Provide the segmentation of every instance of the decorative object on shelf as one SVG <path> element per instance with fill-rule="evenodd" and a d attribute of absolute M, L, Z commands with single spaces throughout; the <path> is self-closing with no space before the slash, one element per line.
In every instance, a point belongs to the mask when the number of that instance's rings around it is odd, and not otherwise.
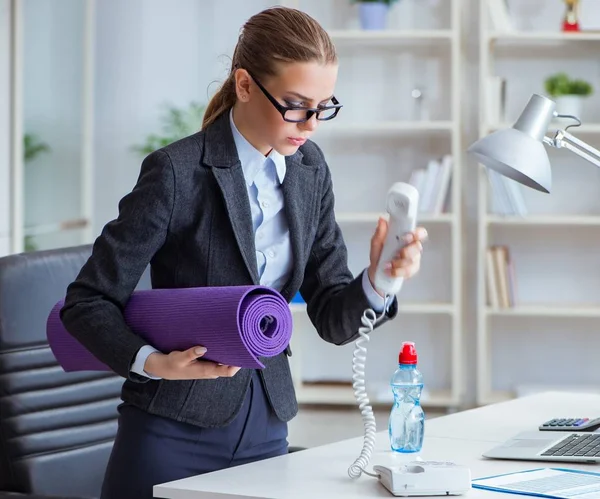
<path fill-rule="evenodd" d="M 556 104 L 556 112 L 561 115 L 575 116 L 580 117 L 581 115 L 583 98 L 590 95 L 593 90 L 591 85 L 586 81 L 579 79 L 570 79 L 566 73 L 560 72 L 547 78 L 545 82 L 545 89 L 549 96 L 555 100 Z"/>
<path fill-rule="evenodd" d="M 200 130 L 205 110 L 205 105 L 196 102 L 192 102 L 185 108 L 178 108 L 173 106 L 167 107 L 166 114 L 162 117 L 163 127 L 163 135 L 152 134 L 147 137 L 145 143 L 141 145 L 133 147 L 133 150 L 144 156 L 149 154 L 178 140 L 195 133 Z"/>
<path fill-rule="evenodd" d="M 428 109 L 424 105 L 424 89 L 421 87 L 415 87 L 411 92 L 411 97 L 413 100 L 413 119 L 416 121 L 429 121 L 429 116 Z"/>
<path fill-rule="evenodd" d="M 562 28 L 563 32 L 580 32 L 579 19 L 579 0 L 564 0 L 566 7 Z"/>
<path fill-rule="evenodd" d="M 399 0 L 353 0 L 354 2 L 359 4 L 359 13 L 361 28 L 364 30 L 382 30 L 386 28 L 388 11 L 390 6 Z"/>

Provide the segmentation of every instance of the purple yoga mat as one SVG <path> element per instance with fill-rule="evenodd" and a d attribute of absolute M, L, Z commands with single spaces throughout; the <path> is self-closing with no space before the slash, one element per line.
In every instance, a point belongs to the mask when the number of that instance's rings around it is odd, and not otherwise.
<path fill-rule="evenodd" d="M 175 350 L 184 350 L 199 345 L 206 346 L 207 352 L 202 358 L 223 364 L 247 368 L 264 368 L 258 357 L 273 357 L 283 352 L 289 343 L 292 331 L 292 318 L 288 302 L 275 290 L 261 286 L 233 286 L 172 289 L 157 289 L 134 291 L 124 309 L 125 321 L 132 330 L 157 349 L 165 353 Z M 56 358 L 65 371 L 96 371 L 109 370 L 108 366 L 98 360 L 66 330 L 58 314 L 65 300 L 61 300 L 53 308 L 47 320 L 47 339 Z"/>

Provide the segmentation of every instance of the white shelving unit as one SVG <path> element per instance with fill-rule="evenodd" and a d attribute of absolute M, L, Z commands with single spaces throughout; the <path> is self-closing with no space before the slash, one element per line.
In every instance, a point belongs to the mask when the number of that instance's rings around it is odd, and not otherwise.
<path fill-rule="evenodd" d="M 11 38 L 11 125 L 12 149 L 10 169 L 11 186 L 9 240 L 9 253 L 19 253 L 26 249 L 25 239 L 30 238 L 37 250 L 92 242 L 93 178 L 93 109 L 95 0 L 83 0 L 77 3 L 49 1 L 43 5 L 25 0 L 10 0 L 11 18 L 10 28 Z M 26 133 L 33 133 L 51 149 L 40 162 L 34 160 L 31 165 L 25 165 L 23 138 Z M 64 23 L 60 31 L 53 32 L 52 16 L 45 16 L 44 9 L 62 9 Z M 54 68 L 70 64 L 76 79 L 55 74 Z"/>
<path fill-rule="evenodd" d="M 317 140 L 328 158 L 334 180 L 338 211 L 335 216 L 347 240 L 358 230 L 367 247 L 378 218 L 382 213 L 364 210 L 345 211 L 351 201 L 345 201 L 344 182 L 338 178 L 344 175 L 344 163 L 336 160 L 333 143 L 354 138 L 385 141 L 385 148 L 401 150 L 412 146 L 403 142 L 416 139 L 424 141 L 447 140 L 448 146 L 446 153 L 453 155 L 452 180 L 447 211 L 437 215 L 421 214 L 417 223 L 427 228 L 431 238 L 442 237 L 447 242 L 444 251 L 449 262 L 442 278 L 434 277 L 438 282 L 424 281 L 424 287 L 442 284 L 448 288 L 448 296 L 440 300 L 409 300 L 404 289 L 399 298 L 399 318 L 391 323 L 389 329 L 376 335 L 390 335 L 387 331 L 397 329 L 401 335 L 395 339 L 394 348 L 399 347 L 401 341 L 415 339 L 419 350 L 420 333 L 403 330 L 402 322 L 435 320 L 444 321 L 443 332 L 433 328 L 427 330 L 434 339 L 430 342 L 447 341 L 449 348 L 440 354 L 449 365 L 449 381 L 445 388 L 426 390 L 422 402 L 424 406 L 455 409 L 463 404 L 463 333 L 462 242 L 461 175 L 462 157 L 460 88 L 461 62 L 461 38 L 460 33 L 461 1 L 451 0 L 445 22 L 450 26 L 438 29 L 389 29 L 381 31 L 363 31 L 359 29 L 333 29 L 329 31 L 343 61 L 342 65 L 351 65 L 353 55 L 369 53 L 402 56 L 416 50 L 435 50 L 442 53 L 448 68 L 447 79 L 438 83 L 449 88 L 448 114 L 431 120 L 391 119 L 337 120 L 319 128 Z M 352 345 L 341 347 L 346 358 L 344 379 L 337 382 L 306 382 L 305 377 L 310 358 L 316 357 L 315 352 L 303 344 L 306 337 L 316 335 L 307 316 L 305 304 L 291 304 L 296 327 L 292 342 L 291 366 L 299 404 L 314 404 L 352 405 L 356 403 L 351 385 Z M 371 403 L 389 405 L 392 401 L 388 383 L 369 386 L 369 365 L 379 363 L 373 345 L 375 338 L 370 343 L 367 364 L 367 388 Z M 347 241 L 350 263 L 354 260 L 366 261 L 369 252 L 354 241 Z M 323 22 L 318 16 L 305 7 L 306 1 L 292 1 L 285 4 L 305 10 Z M 401 172 L 402 178 L 391 178 L 389 182 L 409 180 L 410 169 Z M 437 380 L 432 379 L 435 375 L 432 370 L 427 381 L 432 387 L 444 375 L 437 372 Z M 374 176 L 386 174 L 375 166 L 365 165 Z M 385 192 L 378 192 L 383 207 Z M 318 350 L 330 348 L 321 341 Z M 357 92 L 368 92 L 368 87 L 357 89 L 353 87 Z M 358 96 L 346 104 L 355 106 Z M 423 147 L 428 154 L 430 145 L 426 142 Z M 348 85 L 340 76 L 340 83 Z M 363 194 L 369 195 L 368 186 Z M 353 93 L 347 87 L 345 93 Z M 427 255 L 423 266 L 427 266 Z"/>
<path fill-rule="evenodd" d="M 487 39 L 492 42 L 510 42 L 514 41 L 523 44 L 550 42 L 554 42 L 587 41 L 600 41 L 600 33 L 596 32 L 573 32 L 573 33 L 537 31 L 533 32 L 510 32 L 500 33 L 489 31 Z"/>
<path fill-rule="evenodd" d="M 0 0 L 0 257 L 9 254 L 10 238 L 10 169 L 12 145 L 11 141 L 10 100 L 11 76 L 11 33 L 10 29 L 11 13 L 11 8 L 9 0 Z"/>
<path fill-rule="evenodd" d="M 556 243 L 557 233 L 567 238 L 570 230 L 594 232 L 600 230 L 600 211 L 595 207 L 596 213 L 569 213 L 569 204 L 565 203 L 564 211 L 553 213 L 538 213 L 534 210 L 524 216 L 505 216 L 492 213 L 489 207 L 492 193 L 486 169 L 479 164 L 478 189 L 477 326 L 477 404 L 483 405 L 510 399 L 517 395 L 516 383 L 527 380 L 512 380 L 514 389 L 495 388 L 494 372 L 499 375 L 498 363 L 494 364 L 494 342 L 502 340 L 497 321 L 509 321 L 514 335 L 524 332 L 544 336 L 544 328 L 563 321 L 567 332 L 571 324 L 600 317 L 600 304 L 554 299 L 561 290 L 551 287 L 545 291 L 549 301 L 536 303 L 518 299 L 510 308 L 490 307 L 486 286 L 487 261 L 485 252 L 499 234 L 508 245 L 522 243 L 534 231 L 544 239 L 528 245 L 529 256 L 535 243 L 539 249 Z M 483 137 L 498 129 L 512 126 L 513 121 L 498 123 L 488 117 L 489 102 L 492 97 L 489 77 L 497 74 L 497 51 L 512 48 L 512 57 L 519 59 L 530 49 L 550 57 L 558 50 L 578 54 L 577 48 L 592 45 L 600 49 L 600 33 L 569 33 L 545 31 L 524 31 L 494 32 L 491 27 L 487 0 L 480 0 L 480 61 L 479 136 Z M 526 87 L 529 93 L 540 92 L 540 82 L 521 65 L 515 71 L 514 85 L 522 90 Z M 592 144 L 600 138 L 600 123 L 585 122 L 581 126 L 569 130 Z M 561 388 L 561 380 L 549 379 L 546 383 L 530 383 L 541 389 Z M 520 350 L 525 343 L 536 341 L 521 334 L 515 349 Z M 555 176 L 559 162 L 555 157 L 556 152 L 548 149 Z M 581 374 L 579 382 L 566 382 L 585 390 L 586 376 Z M 546 364 L 540 377 L 551 377 L 553 369 L 550 364 Z M 582 173 L 585 168 L 594 169 L 592 165 L 578 164 L 572 168 Z M 572 291 L 576 277 L 563 285 Z M 516 260 L 516 281 L 519 282 L 519 262 Z M 543 363 L 545 358 L 537 358 L 530 361 Z M 510 370 L 511 361 L 507 359 L 505 367 Z M 551 124 L 548 135 L 557 127 Z M 551 195 L 543 200 L 551 203 Z M 554 180 L 555 189 L 560 183 Z M 548 73 L 561 71 L 549 69 Z M 598 81 L 593 81 L 594 86 L 598 87 Z M 577 253 L 569 258 L 577 259 Z M 595 51 L 589 50 L 590 58 Z M 524 194 L 530 195 L 523 186 Z M 552 61 L 553 65 L 559 66 L 558 62 Z M 565 161 L 574 161 L 569 156 Z M 556 359 L 548 359 L 551 364 Z M 593 379 L 586 382 L 594 384 Z M 536 257 L 530 256 L 529 262 Z"/>

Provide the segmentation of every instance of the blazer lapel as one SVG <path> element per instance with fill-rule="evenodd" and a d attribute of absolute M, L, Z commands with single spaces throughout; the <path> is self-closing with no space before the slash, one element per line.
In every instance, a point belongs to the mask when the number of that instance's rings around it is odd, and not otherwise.
<path fill-rule="evenodd" d="M 205 136 L 203 163 L 213 167 L 213 173 L 221 190 L 227 212 L 235 237 L 236 241 L 253 283 L 257 286 L 260 282 L 258 274 L 252 218 L 245 180 L 229 121 L 229 113 L 226 112 L 207 128 Z"/>
<path fill-rule="evenodd" d="M 293 270 L 290 278 L 281 293 L 285 296 L 289 292 L 289 288 L 293 281 L 298 278 L 301 283 L 304 275 L 305 269 L 311 246 L 307 236 L 311 226 L 315 223 L 314 217 L 316 186 L 315 187 L 317 169 L 313 166 L 302 163 L 302 154 L 298 152 L 292 156 L 286 157 L 286 173 L 282 186 L 284 198 L 284 203 L 290 234 L 290 243 L 293 255 Z"/>
<path fill-rule="evenodd" d="M 214 169 L 214 174 L 221 189 L 227 210 L 228 216 L 234 232 L 236 240 L 244 261 L 254 284 L 258 286 L 259 282 L 253 228 L 250 206 L 243 171 L 240 165 L 225 169 Z"/>

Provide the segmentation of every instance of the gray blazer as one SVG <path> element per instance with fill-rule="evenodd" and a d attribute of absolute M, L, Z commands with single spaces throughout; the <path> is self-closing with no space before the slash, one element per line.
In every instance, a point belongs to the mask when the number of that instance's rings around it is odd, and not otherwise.
<path fill-rule="evenodd" d="M 259 284 L 250 207 L 242 168 L 237 153 L 228 117 L 226 112 L 207 129 L 176 142 L 151 154 L 143 161 L 137 185 L 119 202 L 119 217 L 107 224 L 94 244 L 92 254 L 68 289 L 61 317 L 66 329 L 98 358 L 125 379 L 122 390 L 122 399 L 151 413 L 205 427 L 224 426 L 233 420 L 239 410 L 250 381 L 251 371 L 243 368 L 234 377 L 211 380 L 153 380 L 129 372 L 136 354 L 145 342 L 127 327 L 122 312 L 146 267 L 150 263 L 153 288 L 175 288 Z M 320 336 L 330 343 L 341 345 L 356 339 L 363 311 L 370 306 L 363 290 L 360 276 L 354 279 L 347 265 L 347 251 L 334 215 L 334 197 L 330 172 L 320 148 L 308 140 L 295 154 L 286 158 L 287 172 L 282 186 L 293 254 L 293 270 L 281 293 L 289 302 L 299 289 L 307 304 L 308 314 Z M 269 399 L 278 418 L 286 422 L 297 414 L 297 404 L 287 356 L 284 352 L 274 358 L 260 358 L 267 367 L 260 372 Z M 384 320 L 394 317 L 398 311 L 395 299 Z"/>

